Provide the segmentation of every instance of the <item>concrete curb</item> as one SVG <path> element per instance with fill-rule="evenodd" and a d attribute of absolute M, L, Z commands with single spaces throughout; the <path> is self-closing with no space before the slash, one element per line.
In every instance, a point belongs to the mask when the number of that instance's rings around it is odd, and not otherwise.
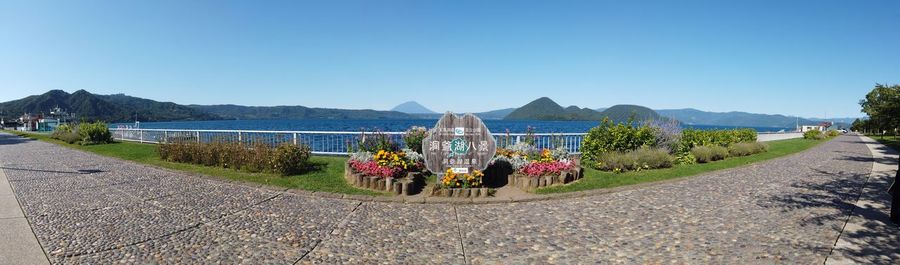
<path fill-rule="evenodd" d="M 826 259 L 825 264 L 887 264 L 900 260 L 900 246 L 893 244 L 899 241 L 897 235 L 900 235 L 900 226 L 895 225 L 889 220 L 890 206 L 890 196 L 887 192 L 891 180 L 895 177 L 897 166 L 885 163 L 889 161 L 897 161 L 897 151 L 883 145 L 871 138 L 864 136 L 860 136 L 860 140 L 865 142 L 872 155 L 872 170 L 851 213 L 838 237 L 830 254 Z M 893 240 L 890 235 L 894 235 Z"/>
<path fill-rule="evenodd" d="M 25 216 L 3 169 L 0 169 L 0 264 L 50 264 L 48 257 L 36 237 L 28 220 Z"/>

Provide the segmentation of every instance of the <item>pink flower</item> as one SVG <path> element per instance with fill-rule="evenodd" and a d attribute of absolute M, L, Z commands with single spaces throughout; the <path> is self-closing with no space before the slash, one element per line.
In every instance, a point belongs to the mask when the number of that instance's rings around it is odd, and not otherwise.
<path fill-rule="evenodd" d="M 350 161 L 350 165 L 352 169 L 365 175 L 370 176 L 376 176 L 384 178 L 389 177 L 395 177 L 399 175 L 404 170 L 399 167 L 383 167 L 378 165 L 376 161 L 367 161 L 363 162 L 357 161 Z"/>
<path fill-rule="evenodd" d="M 520 169 L 521 173 L 522 173 L 528 176 L 535 177 L 550 175 L 559 175 L 561 172 L 569 170 L 574 167 L 574 163 L 567 161 L 555 161 L 551 162 L 536 162 L 530 163 L 524 166 Z"/>

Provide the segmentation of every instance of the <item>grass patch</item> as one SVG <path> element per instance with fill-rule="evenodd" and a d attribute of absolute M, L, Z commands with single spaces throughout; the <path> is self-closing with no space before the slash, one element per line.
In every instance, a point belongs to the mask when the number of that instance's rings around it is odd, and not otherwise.
<path fill-rule="evenodd" d="M 900 151 L 900 137 L 896 136 L 888 136 L 870 135 L 866 135 L 868 136 L 873 139 L 874 139 L 882 144 L 883 144 L 890 147 L 895 150 Z"/>
<path fill-rule="evenodd" d="M 590 168 L 585 168 L 585 177 L 580 181 L 567 185 L 543 188 L 536 190 L 536 193 L 543 194 L 570 192 L 595 189 L 609 188 L 679 178 L 719 170 L 742 166 L 791 154 L 806 150 L 828 140 L 789 139 L 785 140 L 765 142 L 769 145 L 768 152 L 747 156 L 730 158 L 723 160 L 704 164 L 684 165 L 678 165 L 672 168 L 640 171 L 636 172 L 616 173 L 600 171 Z"/>
<path fill-rule="evenodd" d="M 4 131 L 32 139 L 43 141 L 67 147 L 97 154 L 164 168 L 217 177 L 238 181 L 271 185 L 288 188 L 293 188 L 306 190 L 348 194 L 375 195 L 383 195 L 387 193 L 358 189 L 346 183 L 343 176 L 346 157 L 322 156 L 311 156 L 309 161 L 317 169 L 303 174 L 283 177 L 273 173 L 252 173 L 223 168 L 171 162 L 161 160 L 157 153 L 157 146 L 153 144 L 145 144 L 130 142 L 117 142 L 109 144 L 81 146 L 82 145 L 71 144 L 51 138 L 46 134 L 21 132 L 17 131 Z"/>

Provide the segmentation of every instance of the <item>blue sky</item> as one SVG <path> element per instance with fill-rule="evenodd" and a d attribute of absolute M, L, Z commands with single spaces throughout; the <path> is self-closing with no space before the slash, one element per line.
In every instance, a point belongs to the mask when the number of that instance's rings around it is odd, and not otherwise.
<path fill-rule="evenodd" d="M 858 101 L 877 83 L 900 84 L 900 1 L 394 1 L 1 1 L 0 11 L 0 102 L 61 88 L 70 92 L 80 89 L 102 94 L 118 93 L 185 104 L 299 105 L 318 107 L 388 109 L 406 100 L 415 100 L 436 111 L 481 111 L 518 106 L 545 95 L 565 106 L 602 107 L 623 103 L 644 105 L 653 108 L 694 108 L 712 111 L 742 111 L 815 117 L 860 116 Z"/>

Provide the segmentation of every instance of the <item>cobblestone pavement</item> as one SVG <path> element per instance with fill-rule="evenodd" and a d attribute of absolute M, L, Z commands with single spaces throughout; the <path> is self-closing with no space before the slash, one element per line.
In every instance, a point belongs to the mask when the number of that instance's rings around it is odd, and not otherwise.
<path fill-rule="evenodd" d="M 803 264 L 822 263 L 830 251 L 873 164 L 868 148 L 854 136 L 843 136 L 802 153 L 757 164 L 643 188 L 579 198 L 513 203 L 469 205 L 383 203 L 316 197 L 189 176 L 86 153 L 0 133 L 0 161 L 41 244 L 52 263 L 210 263 L 339 264 L 395 263 L 412 264 L 608 263 L 716 263 L 723 264 L 778 263 Z M 96 169 L 102 172 L 79 174 L 82 169 Z"/>

